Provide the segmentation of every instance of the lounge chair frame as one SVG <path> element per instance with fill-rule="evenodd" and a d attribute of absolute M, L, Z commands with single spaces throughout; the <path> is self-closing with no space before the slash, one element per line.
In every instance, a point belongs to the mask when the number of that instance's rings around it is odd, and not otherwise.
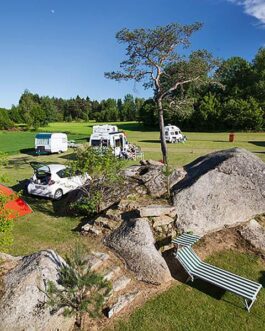
<path fill-rule="evenodd" d="M 243 297 L 246 310 L 249 312 L 256 299 L 258 293 L 261 289 L 262 285 L 258 283 L 232 273 L 225 270 L 206 263 L 200 260 L 200 259 L 195 253 L 190 246 L 185 246 L 174 252 L 175 256 L 182 266 L 187 273 L 188 277 L 187 281 L 191 280 L 193 282 L 195 278 L 198 278 L 231 292 L 242 297 Z"/>

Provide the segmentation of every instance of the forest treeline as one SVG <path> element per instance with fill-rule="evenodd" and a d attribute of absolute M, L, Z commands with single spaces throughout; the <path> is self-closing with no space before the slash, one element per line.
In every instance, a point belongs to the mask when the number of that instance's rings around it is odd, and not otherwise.
<path fill-rule="evenodd" d="M 176 124 L 184 130 L 209 131 L 234 130 L 265 130 L 265 48 L 260 48 L 252 61 L 248 61 L 241 57 L 233 57 L 221 62 L 216 71 L 212 75 L 216 84 L 200 85 L 191 83 L 175 93 L 174 98 L 175 102 L 165 103 L 165 123 Z M 18 105 L 13 106 L 9 109 L 0 108 L 0 129 L 9 129 L 20 123 L 24 123 L 26 127 L 36 129 L 51 122 L 62 121 L 85 121 L 94 120 L 98 122 L 131 121 L 138 121 L 149 127 L 158 127 L 158 117 L 156 107 L 153 99 L 134 98 L 130 93 L 122 99 L 115 99 L 111 98 L 100 101 L 92 100 L 88 97 L 84 98 L 79 97 L 67 99 L 45 96 L 40 96 L 29 91 L 25 90 L 21 96 Z M 164 80 L 170 79 L 170 73 L 175 76 L 177 68 L 172 63 Z"/>

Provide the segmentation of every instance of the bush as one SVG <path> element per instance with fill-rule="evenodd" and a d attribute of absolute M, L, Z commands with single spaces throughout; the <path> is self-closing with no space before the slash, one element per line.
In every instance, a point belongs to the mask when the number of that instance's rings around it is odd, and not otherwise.
<path fill-rule="evenodd" d="M 70 162 L 70 166 L 74 172 L 88 173 L 92 178 L 88 188 L 86 184 L 81 188 L 84 194 L 83 198 L 78 201 L 74 206 L 75 211 L 83 215 L 93 214 L 99 212 L 101 202 L 104 197 L 104 190 L 114 187 L 113 188 L 121 183 L 123 178 L 120 173 L 125 161 L 122 161 L 116 157 L 111 149 L 105 149 L 86 147 L 77 150 L 74 161 Z"/>

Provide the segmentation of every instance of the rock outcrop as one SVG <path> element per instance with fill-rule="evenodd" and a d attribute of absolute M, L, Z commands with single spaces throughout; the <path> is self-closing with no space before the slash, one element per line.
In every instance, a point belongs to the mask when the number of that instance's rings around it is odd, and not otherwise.
<path fill-rule="evenodd" d="M 20 331 L 25 330 L 29 331 L 34 330 L 44 331 L 61 330 L 72 330 L 75 320 L 74 317 L 68 319 L 58 312 L 53 314 L 50 307 L 46 306 L 47 297 L 45 293 L 45 289 L 48 281 L 52 281 L 57 284 L 60 267 L 65 263 L 63 259 L 58 256 L 53 250 L 48 250 L 23 257 L 14 269 L 5 274 L 4 279 L 4 293 L 0 301 L 0 331 Z"/>
<path fill-rule="evenodd" d="M 246 225 L 242 227 L 239 231 L 242 237 L 246 240 L 254 247 L 260 251 L 264 252 L 265 254 L 265 228 L 261 225 L 254 219 L 251 219 Z"/>
<path fill-rule="evenodd" d="M 138 279 L 155 284 L 160 284 L 171 280 L 170 272 L 166 263 L 162 256 L 156 249 L 154 245 L 155 241 L 149 224 L 148 220 L 144 218 L 136 218 L 124 222 L 105 239 L 105 244 L 115 250 L 125 261 L 129 269 L 135 273 Z"/>
<path fill-rule="evenodd" d="M 187 174 L 184 179 L 178 182 L 172 189 L 173 201 L 177 211 L 177 227 L 184 231 L 193 231 L 194 233 L 202 235 L 208 232 L 219 230 L 226 226 L 231 226 L 249 219 L 253 216 L 265 212 L 265 163 L 253 154 L 243 149 L 235 148 L 227 150 L 221 151 L 209 154 L 196 160 L 185 167 Z"/>

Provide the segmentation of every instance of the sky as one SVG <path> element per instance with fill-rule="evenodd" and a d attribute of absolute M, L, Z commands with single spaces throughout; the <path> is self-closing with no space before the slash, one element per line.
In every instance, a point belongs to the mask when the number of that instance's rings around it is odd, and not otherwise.
<path fill-rule="evenodd" d="M 133 82 L 117 82 L 104 78 L 104 72 L 116 70 L 125 55 L 125 48 L 115 40 L 115 33 L 125 27 L 132 29 L 142 27 L 149 28 L 174 22 L 188 24 L 198 21 L 205 23 L 203 28 L 192 37 L 192 45 L 191 50 L 200 49 L 207 49 L 215 55 L 224 59 L 233 56 L 241 56 L 251 61 L 260 47 L 265 46 L 265 0 L 106 0 L 0 0 L 0 107 L 10 108 L 12 104 L 17 104 L 20 96 L 25 89 L 37 94 L 68 98 L 79 96 L 84 97 L 88 96 L 93 100 L 100 100 L 108 98 L 123 98 L 125 94 L 131 93 L 136 97 L 149 97 L 153 91 L 146 91 L 140 85 Z"/>

